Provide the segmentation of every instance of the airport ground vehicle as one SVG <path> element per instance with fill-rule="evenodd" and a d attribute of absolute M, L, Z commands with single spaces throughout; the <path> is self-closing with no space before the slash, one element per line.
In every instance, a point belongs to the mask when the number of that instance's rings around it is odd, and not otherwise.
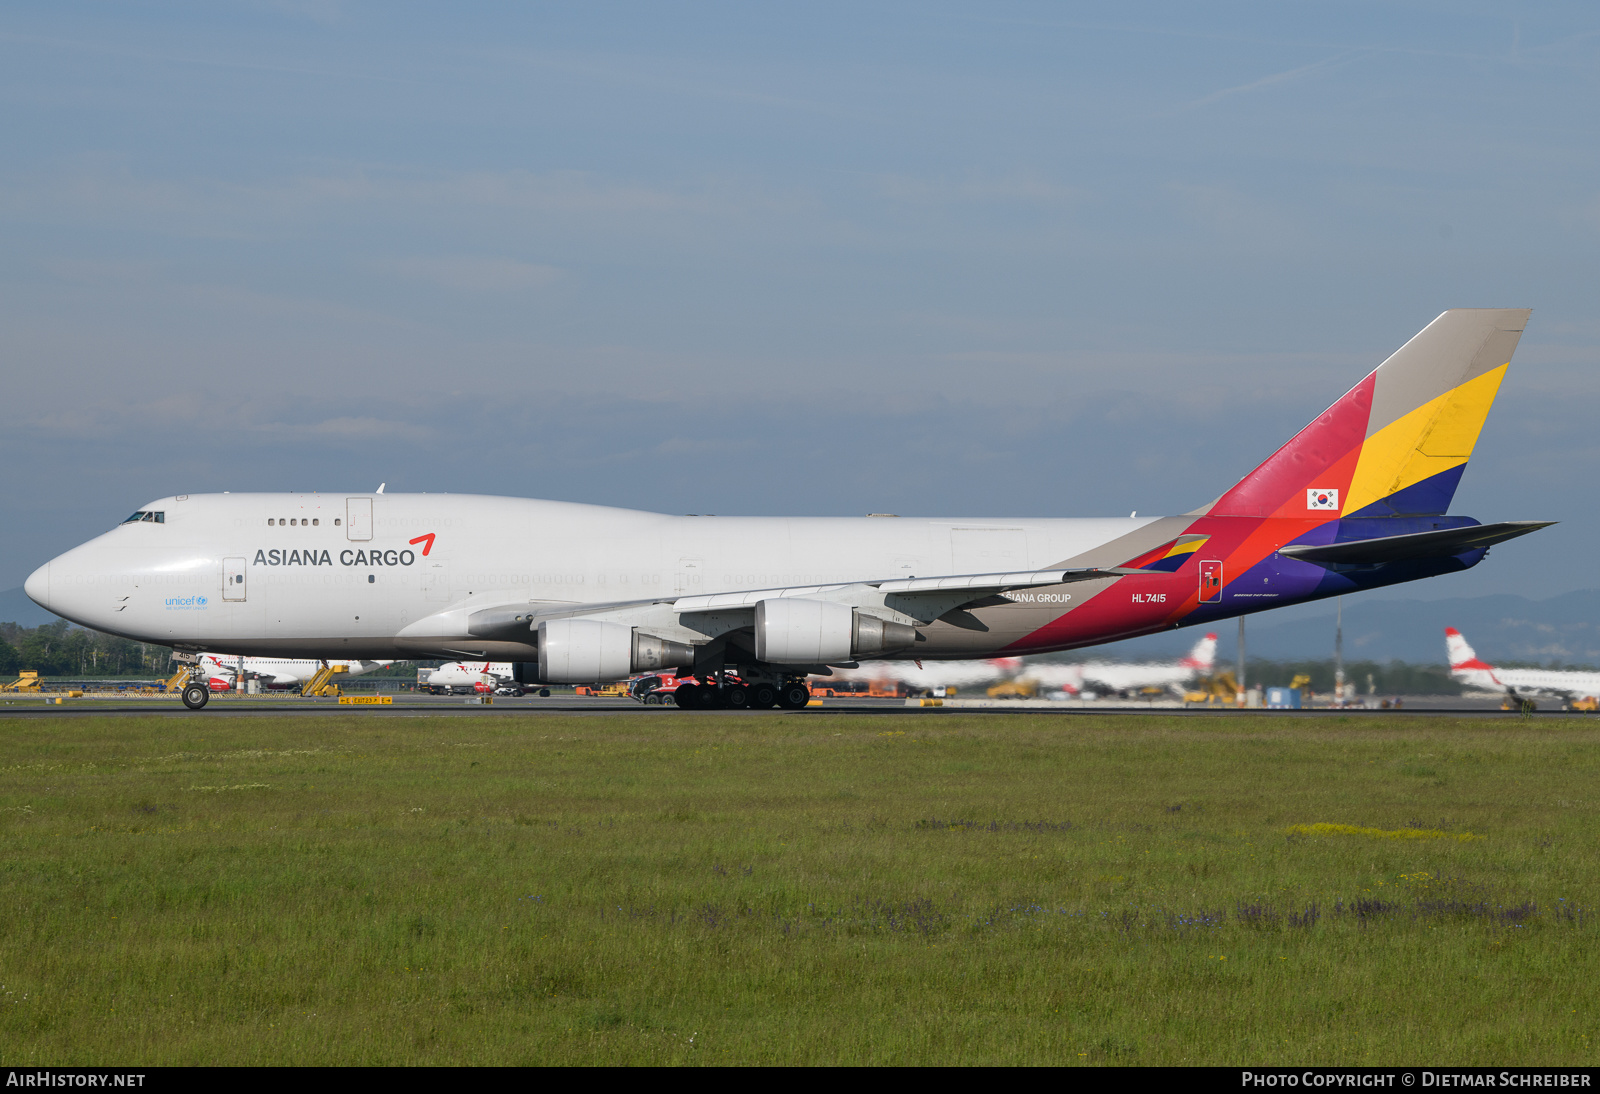
<path fill-rule="evenodd" d="M 670 671 L 657 674 L 650 674 L 638 677 L 628 683 L 628 696 L 645 705 L 662 705 L 675 702 L 675 693 L 680 681 L 679 677 Z M 680 678 L 686 682 L 689 678 Z"/>
<path fill-rule="evenodd" d="M 810 691 L 814 697 L 895 698 L 941 695 L 954 696 L 958 690 L 955 686 L 917 687 L 905 681 L 875 677 L 868 680 L 813 680 L 809 682 Z"/>
<path fill-rule="evenodd" d="M 1545 521 L 1480 522 L 1446 513 L 1529 315 L 1523 309 L 1457 309 L 1439 316 L 1277 451 L 1214 500 L 1180 516 L 1076 519 L 686 517 L 559 502 L 449 494 L 180 494 L 152 502 L 114 529 L 42 565 L 24 583 L 29 598 L 58 615 L 111 634 L 194 652 L 315 658 L 500 658 L 523 686 L 624 680 L 638 672 L 673 669 L 697 680 L 677 689 L 678 705 L 805 695 L 807 676 L 869 660 L 957 661 L 1067 650 L 1458 571 L 1478 565 L 1490 547 L 1547 526 Z"/>
<path fill-rule="evenodd" d="M 767 709 L 775 707 L 799 710 L 811 700 L 812 692 L 804 681 L 793 681 L 781 688 L 764 681 L 746 682 L 733 673 L 702 677 L 661 673 L 640 677 L 630 684 L 628 694 L 645 705 L 676 705 L 686 709 Z"/>

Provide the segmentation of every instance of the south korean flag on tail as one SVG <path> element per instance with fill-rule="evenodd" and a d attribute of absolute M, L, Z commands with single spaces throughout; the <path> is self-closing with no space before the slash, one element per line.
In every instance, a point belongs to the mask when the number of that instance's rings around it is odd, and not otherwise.
<path fill-rule="evenodd" d="M 1308 510 L 1339 511 L 1339 491 L 1335 489 L 1314 489 L 1308 489 L 1306 504 Z"/>

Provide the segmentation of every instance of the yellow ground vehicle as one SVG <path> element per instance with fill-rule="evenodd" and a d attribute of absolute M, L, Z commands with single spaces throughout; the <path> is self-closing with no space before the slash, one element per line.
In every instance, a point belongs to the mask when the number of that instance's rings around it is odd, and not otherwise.
<path fill-rule="evenodd" d="M 38 677 L 38 672 L 33 670 L 27 670 L 19 672 L 19 679 L 9 684 L 0 685 L 0 692 L 36 693 L 41 691 L 42 687 Z"/>
<path fill-rule="evenodd" d="M 313 676 L 302 686 L 301 695 L 306 696 L 315 696 L 336 697 L 342 695 L 342 689 L 331 680 L 335 674 L 347 673 L 348 667 L 343 665 L 330 666 L 323 664 Z"/>
<path fill-rule="evenodd" d="M 1237 705 L 1237 698 L 1239 691 L 1237 680 L 1231 671 L 1225 670 L 1209 676 L 1199 677 L 1197 689 L 1184 694 L 1184 704 L 1224 705 L 1229 706 Z"/>
<path fill-rule="evenodd" d="M 991 686 L 986 690 L 989 698 L 1003 698 L 1022 699 L 1033 698 L 1037 692 L 1037 684 L 1030 680 L 1012 680 L 1001 682 Z"/>
<path fill-rule="evenodd" d="M 574 690 L 576 695 L 592 697 L 627 697 L 629 692 L 625 682 L 601 684 L 597 686 L 579 685 Z"/>

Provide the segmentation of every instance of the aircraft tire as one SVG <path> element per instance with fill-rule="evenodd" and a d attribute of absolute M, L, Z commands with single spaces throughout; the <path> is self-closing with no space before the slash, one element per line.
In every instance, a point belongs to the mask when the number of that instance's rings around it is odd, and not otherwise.
<path fill-rule="evenodd" d="M 692 684 L 679 685 L 674 694 L 676 705 L 683 709 L 701 709 L 700 685 Z"/>
<path fill-rule="evenodd" d="M 777 688 L 770 684 L 763 683 L 754 685 L 749 688 L 749 706 L 753 709 L 770 709 L 776 706 L 779 700 L 779 693 Z"/>
<path fill-rule="evenodd" d="M 201 684 L 196 683 L 188 685 L 183 691 L 181 698 L 185 707 L 191 710 L 200 710 L 208 703 L 210 696 L 209 689 Z"/>
<path fill-rule="evenodd" d="M 751 698 L 748 687 L 741 685 L 735 685 L 722 687 L 722 707 L 733 710 L 744 710 L 749 708 Z"/>
<path fill-rule="evenodd" d="M 779 691 L 778 705 L 785 709 L 802 709 L 810 702 L 810 690 L 803 682 L 795 682 L 784 685 Z"/>
<path fill-rule="evenodd" d="M 542 688 L 538 693 L 540 697 L 546 698 L 550 696 L 550 692 L 548 688 Z"/>

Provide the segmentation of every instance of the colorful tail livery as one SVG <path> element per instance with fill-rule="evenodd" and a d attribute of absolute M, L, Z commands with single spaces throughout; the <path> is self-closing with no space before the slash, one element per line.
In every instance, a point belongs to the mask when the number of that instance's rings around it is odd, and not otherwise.
<path fill-rule="evenodd" d="M 1539 529 L 1551 522 L 1513 522 L 1485 525 L 1469 517 L 1445 516 L 1530 313 L 1528 309 L 1455 309 L 1443 313 L 1224 495 L 1185 517 L 1165 518 L 1103 547 L 1063 561 L 1062 566 L 1101 565 L 1150 575 L 1124 576 L 1014 646 L 1023 649 L 1134 635 L 1470 568 L 1483 558 L 1491 545 Z"/>
<path fill-rule="evenodd" d="M 1458 309 L 1443 313 L 1301 432 L 1207 509 L 1208 515 L 1271 518 L 1297 518 L 1327 512 L 1353 518 L 1439 515 L 1447 510 L 1530 313 L 1524 309 Z"/>

